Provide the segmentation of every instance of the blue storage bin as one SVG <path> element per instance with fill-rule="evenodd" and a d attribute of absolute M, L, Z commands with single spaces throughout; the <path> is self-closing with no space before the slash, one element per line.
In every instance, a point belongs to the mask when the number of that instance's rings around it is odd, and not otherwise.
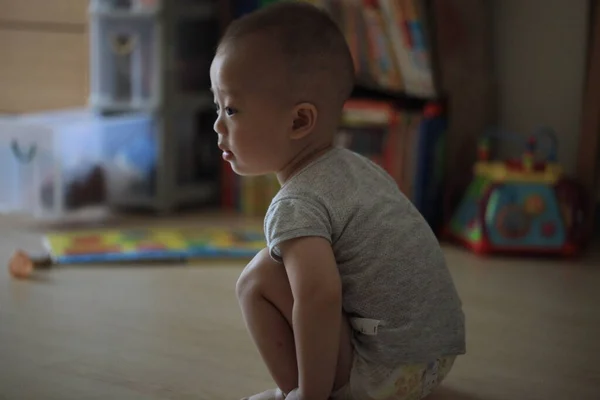
<path fill-rule="evenodd" d="M 104 206 L 135 195 L 151 195 L 154 182 L 154 171 L 156 163 L 156 132 L 154 120 L 150 115 L 141 114 L 107 117 L 98 115 L 86 110 L 67 110 L 55 112 L 27 115 L 0 122 L 0 185 L 3 189 L 0 193 L 0 211 L 27 213 L 41 219 L 55 219 L 64 217 L 71 212 L 88 207 Z"/>

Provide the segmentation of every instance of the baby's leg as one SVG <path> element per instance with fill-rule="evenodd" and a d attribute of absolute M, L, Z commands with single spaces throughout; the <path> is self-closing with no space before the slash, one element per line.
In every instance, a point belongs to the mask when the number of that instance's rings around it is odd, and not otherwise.
<path fill-rule="evenodd" d="M 292 321 L 293 298 L 288 278 L 284 266 L 273 261 L 269 255 L 268 249 L 263 249 L 246 267 L 239 278 L 236 289 L 242 312 L 248 329 L 275 382 L 281 390 L 287 393 L 298 387 L 298 373 Z M 346 318 L 344 318 L 338 361 L 338 366 L 335 379 L 335 389 L 340 388 L 348 382 L 352 363 L 352 356 L 351 331 Z M 271 392 L 273 397 L 276 392 Z"/>

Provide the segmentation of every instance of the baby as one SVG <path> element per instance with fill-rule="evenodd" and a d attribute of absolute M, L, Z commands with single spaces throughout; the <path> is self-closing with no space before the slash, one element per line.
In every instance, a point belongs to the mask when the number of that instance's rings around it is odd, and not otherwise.
<path fill-rule="evenodd" d="M 326 12 L 304 2 L 279 2 L 234 21 L 223 36 L 211 66 L 211 81 L 218 115 L 214 126 L 224 158 L 238 175 L 276 174 L 282 187 L 270 205 L 263 225 L 268 246 L 251 261 L 239 278 L 236 289 L 247 328 L 278 388 L 248 398 L 252 400 L 291 399 L 321 400 L 330 399 L 421 399 L 443 380 L 458 355 L 465 353 L 464 318 L 460 301 L 437 240 L 424 219 L 401 192 L 393 179 L 370 160 L 333 144 L 344 103 L 351 94 L 354 78 L 353 61 L 343 35 Z"/>

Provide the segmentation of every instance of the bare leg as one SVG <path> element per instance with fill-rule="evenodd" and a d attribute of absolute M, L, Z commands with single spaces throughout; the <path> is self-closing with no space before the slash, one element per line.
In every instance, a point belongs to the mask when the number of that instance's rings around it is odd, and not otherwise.
<path fill-rule="evenodd" d="M 248 329 L 270 373 L 278 387 L 286 393 L 298 387 L 298 373 L 292 321 L 293 298 L 288 278 L 284 266 L 273 261 L 270 256 L 267 249 L 263 249 L 246 267 L 239 278 L 236 289 L 242 312 Z M 352 356 L 351 331 L 346 318 L 344 318 L 334 390 L 340 388 L 348 382 L 352 363 Z M 278 399 L 279 394 L 275 391 L 269 391 L 250 398 L 250 400 L 265 400 Z"/>

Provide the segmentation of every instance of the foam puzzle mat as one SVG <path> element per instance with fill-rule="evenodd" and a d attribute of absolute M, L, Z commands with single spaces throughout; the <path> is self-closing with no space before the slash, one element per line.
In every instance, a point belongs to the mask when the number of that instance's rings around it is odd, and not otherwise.
<path fill-rule="evenodd" d="M 85 263 L 98 263 L 175 260 L 186 261 L 196 259 L 221 259 L 250 258 L 257 254 L 266 244 L 261 227 L 232 228 L 208 228 L 156 228 L 122 229 L 67 232 L 54 232 L 46 235 L 44 243 L 54 261 L 62 264 Z"/>

